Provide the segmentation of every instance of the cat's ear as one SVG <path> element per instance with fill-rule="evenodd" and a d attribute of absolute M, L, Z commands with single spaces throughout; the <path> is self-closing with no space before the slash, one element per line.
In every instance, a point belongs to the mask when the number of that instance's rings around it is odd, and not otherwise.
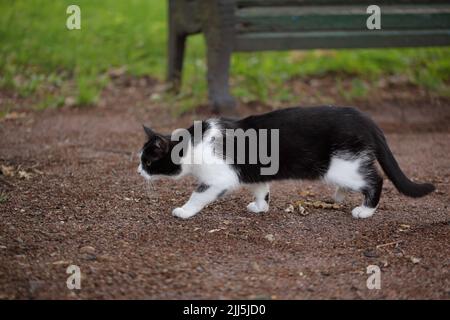
<path fill-rule="evenodd" d="M 151 143 L 153 147 L 153 151 L 160 157 L 161 157 L 168 153 L 170 148 L 170 141 L 165 137 L 159 134 L 154 134 L 154 135 L 151 139 Z"/>
<path fill-rule="evenodd" d="M 163 156 L 169 151 L 170 147 L 170 140 L 166 137 L 153 131 L 152 129 L 143 125 L 144 130 L 149 140 L 148 140 L 150 144 L 153 148 L 153 152 L 159 157 Z"/>
<path fill-rule="evenodd" d="M 152 138 L 156 133 L 151 129 L 148 127 L 144 125 L 143 124 L 143 128 L 145 132 L 148 137 L 148 138 Z"/>

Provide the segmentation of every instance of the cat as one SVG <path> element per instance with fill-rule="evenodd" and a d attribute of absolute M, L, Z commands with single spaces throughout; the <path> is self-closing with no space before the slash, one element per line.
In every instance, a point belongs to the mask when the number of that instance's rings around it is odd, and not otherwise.
<path fill-rule="evenodd" d="M 185 219 L 192 217 L 213 201 L 243 185 L 247 185 L 256 199 L 246 207 L 250 211 L 255 213 L 268 212 L 270 198 L 269 185 L 270 181 L 291 179 L 312 180 L 320 179 L 329 184 L 336 186 L 334 197 L 335 202 L 342 202 L 347 191 L 361 192 L 364 197 L 363 204 L 352 209 L 352 217 L 357 218 L 367 218 L 373 215 L 379 203 L 383 183 L 383 179 L 375 165 L 376 160 L 397 189 L 403 194 L 410 197 L 422 197 L 436 190 L 432 184 L 412 182 L 401 170 L 390 149 L 382 131 L 368 116 L 353 107 L 318 106 L 320 107 L 297 107 L 282 109 L 259 115 L 254 115 L 238 120 L 226 118 L 208 119 L 200 123 L 201 133 L 200 139 L 194 137 L 195 126 L 186 129 L 190 139 L 179 153 L 179 161 L 173 161 L 174 149 L 180 147 L 182 142 L 143 126 L 148 138 L 140 153 L 140 164 L 137 171 L 145 178 L 151 180 L 163 177 L 179 178 L 188 175 L 196 177 L 199 185 L 184 205 L 171 211 L 174 216 Z M 269 138 L 258 135 L 256 141 L 245 140 L 245 152 L 249 152 L 255 141 L 259 149 L 264 147 L 278 156 L 278 167 L 274 174 L 262 174 L 262 169 L 268 165 L 260 160 L 250 163 L 247 155 L 243 155 L 246 161 L 236 161 L 240 155 L 232 152 L 237 150 L 236 144 L 224 149 L 230 130 L 262 130 L 278 132 L 278 142 L 275 134 Z M 212 162 L 195 163 L 186 159 L 198 158 L 201 153 L 202 159 L 216 160 Z"/>

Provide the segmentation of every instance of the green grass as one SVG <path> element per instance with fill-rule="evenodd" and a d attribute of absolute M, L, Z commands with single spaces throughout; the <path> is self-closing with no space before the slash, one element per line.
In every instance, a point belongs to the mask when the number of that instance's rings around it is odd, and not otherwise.
<path fill-rule="evenodd" d="M 0 87 L 18 92 L 22 98 L 38 94 L 42 98 L 37 108 L 61 106 L 65 97 L 73 97 L 78 105 L 91 105 L 95 103 L 108 79 L 105 75 L 108 70 L 125 66 L 128 73 L 135 76 L 150 75 L 163 80 L 166 67 L 166 1 L 128 0 L 106 0 L 102 1 L 82 0 L 75 1 L 59 0 L 0 0 Z M 349 97 L 367 94 L 366 81 L 370 82 L 387 75 L 403 75 L 413 83 L 437 94 L 449 95 L 450 48 L 428 48 L 430 49 L 309 51 L 241 53 L 233 55 L 232 66 L 232 80 L 233 94 L 245 101 L 258 99 L 265 102 L 290 101 L 295 98 L 285 83 L 292 78 L 303 78 L 330 74 L 356 77 Z M 182 91 L 178 97 L 167 95 L 164 97 L 187 109 L 206 101 L 205 58 L 204 42 L 200 35 L 189 38 Z M 81 9 L 81 30 L 66 30 L 66 9 L 69 4 L 78 4 Z M 57 89 L 57 93 L 45 90 L 50 86 Z"/>

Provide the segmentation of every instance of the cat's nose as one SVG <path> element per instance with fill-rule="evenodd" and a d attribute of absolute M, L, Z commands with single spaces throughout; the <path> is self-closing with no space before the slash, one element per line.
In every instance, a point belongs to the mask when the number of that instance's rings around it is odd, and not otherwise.
<path fill-rule="evenodd" d="M 140 164 L 137 169 L 137 173 L 141 174 L 142 170 L 142 164 Z"/>

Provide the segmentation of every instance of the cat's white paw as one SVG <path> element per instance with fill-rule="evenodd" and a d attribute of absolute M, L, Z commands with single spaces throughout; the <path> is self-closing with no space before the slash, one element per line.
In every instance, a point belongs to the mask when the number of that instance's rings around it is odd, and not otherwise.
<path fill-rule="evenodd" d="M 248 210 L 254 213 L 268 212 L 269 206 L 267 203 L 264 203 L 261 207 L 256 204 L 258 203 L 254 202 L 251 202 L 247 207 Z"/>
<path fill-rule="evenodd" d="M 177 207 L 179 208 L 175 208 L 172 212 L 172 215 L 183 219 L 187 219 L 195 215 L 197 213 L 189 211 L 184 209 L 180 207 Z"/>
<path fill-rule="evenodd" d="M 359 207 L 355 207 L 352 211 L 352 216 L 355 218 L 367 218 L 372 216 L 375 212 L 376 208 L 371 208 L 363 206 L 357 206 Z"/>

